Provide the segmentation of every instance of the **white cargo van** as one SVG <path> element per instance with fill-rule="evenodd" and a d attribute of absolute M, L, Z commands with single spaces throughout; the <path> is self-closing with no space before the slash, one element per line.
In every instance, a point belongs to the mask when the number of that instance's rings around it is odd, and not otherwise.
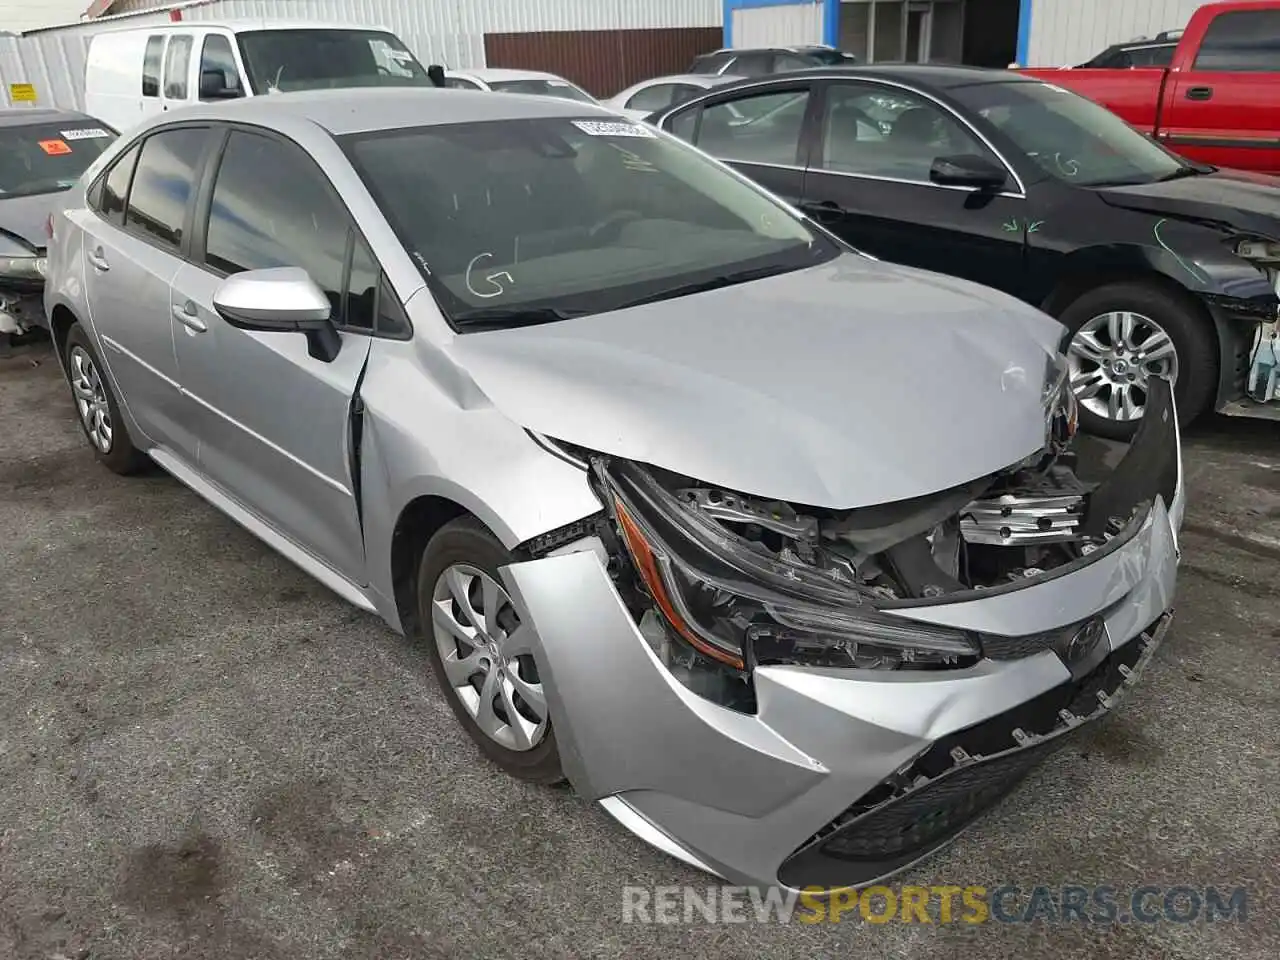
<path fill-rule="evenodd" d="M 123 132 L 158 112 L 195 103 L 297 90 L 373 86 L 432 85 L 425 69 L 397 36 L 379 27 L 254 21 L 245 23 L 183 22 L 107 31 L 92 36 L 87 59 L 85 99 L 87 112 Z"/>

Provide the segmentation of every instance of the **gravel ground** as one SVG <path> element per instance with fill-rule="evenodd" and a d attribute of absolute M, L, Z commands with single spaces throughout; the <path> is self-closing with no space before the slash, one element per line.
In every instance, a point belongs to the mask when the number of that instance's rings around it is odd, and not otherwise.
<path fill-rule="evenodd" d="M 959 924 L 622 924 L 622 885 L 706 884 L 706 878 L 647 848 L 570 792 L 519 785 L 485 764 L 453 721 L 420 653 L 373 618 L 349 608 L 164 474 L 123 481 L 92 464 L 51 355 L 37 348 L 0 364 L 0 958 L 269 958 L 904 957 L 1274 958 L 1280 955 L 1280 927 L 1271 908 L 1280 886 L 1280 702 L 1274 677 L 1280 641 L 1280 425 L 1212 419 L 1185 440 L 1191 491 L 1176 627 L 1121 714 L 1044 765 L 1012 798 L 947 851 L 901 880 L 921 884 L 1080 884 L 1249 886 L 1248 922 L 1138 925 Z"/>

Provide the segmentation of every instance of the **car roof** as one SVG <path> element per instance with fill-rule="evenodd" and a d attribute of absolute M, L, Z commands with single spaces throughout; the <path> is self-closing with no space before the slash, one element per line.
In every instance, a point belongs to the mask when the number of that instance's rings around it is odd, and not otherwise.
<path fill-rule="evenodd" d="M 823 66 L 752 78 L 751 83 L 784 82 L 800 79 L 864 77 L 870 79 L 894 80 L 941 89 L 989 83 L 1013 82 L 1032 83 L 1039 82 L 1038 78 L 1026 76 L 1010 70 L 937 64 L 888 63 L 875 65 Z"/>
<path fill-rule="evenodd" d="M 389 32 L 388 28 L 379 24 L 348 22 L 338 22 L 295 20 L 232 19 L 228 20 L 217 20 L 181 21 L 155 24 L 122 26 L 97 31 L 94 36 L 135 33 L 190 32 L 194 29 L 226 29 L 236 33 L 287 30 L 349 30 Z"/>
<path fill-rule="evenodd" d="M 633 87 L 661 84 L 684 83 L 701 86 L 710 85 L 718 85 L 742 78 L 729 74 L 674 74 L 672 75 L 664 75 L 637 82 Z"/>
<path fill-rule="evenodd" d="M 334 136 L 455 123 L 583 116 L 597 113 L 614 118 L 615 114 L 589 103 L 535 95 L 509 94 L 497 96 L 485 91 L 428 87 L 381 88 L 306 91 L 258 96 L 189 107 L 163 114 L 166 121 L 207 119 L 248 123 L 271 127 L 283 122 L 302 120 L 312 122 Z"/>
<path fill-rule="evenodd" d="M 37 124 L 64 121 L 88 121 L 97 122 L 87 115 L 79 112 L 44 108 L 0 108 L 0 127 L 18 127 Z"/>

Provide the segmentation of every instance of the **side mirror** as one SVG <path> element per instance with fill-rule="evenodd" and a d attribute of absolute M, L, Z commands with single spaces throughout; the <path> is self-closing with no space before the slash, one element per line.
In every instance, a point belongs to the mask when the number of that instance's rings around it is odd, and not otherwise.
<path fill-rule="evenodd" d="M 302 268 L 288 267 L 247 271 L 229 276 L 215 291 L 213 305 L 221 317 L 230 325 L 241 329 L 262 332 L 299 332 L 306 334 L 310 356 L 327 363 L 337 357 L 341 344 L 341 339 L 332 321 L 331 301 Z"/>
<path fill-rule="evenodd" d="M 226 72 L 219 70 L 201 70 L 199 89 L 199 97 L 203 100 L 211 100 L 237 98 L 243 96 L 243 92 L 238 85 L 228 85 Z"/>
<path fill-rule="evenodd" d="M 936 184 L 969 187 L 981 190 L 994 190 L 1004 186 L 1007 181 L 1007 174 L 1004 168 L 988 158 L 978 155 L 959 155 L 935 158 L 930 170 L 930 180 Z"/>

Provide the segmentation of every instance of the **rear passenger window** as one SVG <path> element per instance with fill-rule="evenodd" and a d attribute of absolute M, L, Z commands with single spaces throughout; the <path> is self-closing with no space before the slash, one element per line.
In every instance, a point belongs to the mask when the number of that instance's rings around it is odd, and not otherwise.
<path fill-rule="evenodd" d="M 106 219 L 118 225 L 123 223 L 125 207 L 130 184 L 139 154 L 139 147 L 135 145 L 126 151 L 105 176 L 99 204 L 95 209 Z"/>
<path fill-rule="evenodd" d="M 1280 10 L 1242 10 L 1220 13 L 1210 23 L 1193 68 L 1199 71 L 1252 72 L 1267 72 L 1280 71 Z"/>
<path fill-rule="evenodd" d="M 164 93 L 166 99 L 183 100 L 187 99 L 189 69 L 192 46 L 192 38 L 186 35 L 173 37 L 169 44 L 165 60 Z"/>
<path fill-rule="evenodd" d="M 150 36 L 147 42 L 144 56 L 142 86 L 142 93 L 144 97 L 159 97 L 165 38 L 161 36 Z"/>
<path fill-rule="evenodd" d="M 694 144 L 719 159 L 793 166 L 797 164 L 801 131 L 808 101 L 808 89 L 794 89 L 782 92 L 759 94 L 716 104 L 703 109 Z M 678 136 L 682 135 L 678 128 L 672 130 Z"/>
<path fill-rule="evenodd" d="M 143 143 L 134 178 L 129 192 L 125 223 L 126 228 L 142 235 L 164 248 L 179 252 L 182 241 L 182 232 L 197 170 L 209 133 L 208 128 L 184 128 L 155 133 Z"/>

